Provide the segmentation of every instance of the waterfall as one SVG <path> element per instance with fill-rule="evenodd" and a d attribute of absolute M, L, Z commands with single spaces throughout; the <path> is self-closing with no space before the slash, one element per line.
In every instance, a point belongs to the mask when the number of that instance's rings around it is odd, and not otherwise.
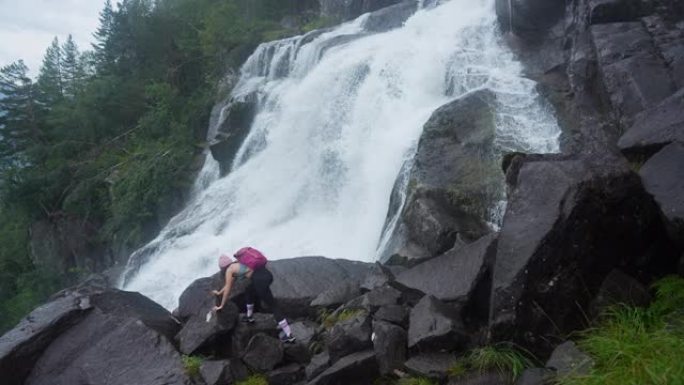
<path fill-rule="evenodd" d="M 559 131 L 552 114 L 536 93 L 534 82 L 521 76 L 521 67 L 501 41 L 494 11 L 494 0 L 452 0 L 419 10 L 400 28 L 374 35 L 363 30 L 367 15 L 332 29 L 262 44 L 243 65 L 239 81 L 232 92 L 234 98 L 255 93 L 259 107 L 250 131 L 238 152 L 229 174 L 218 179 L 216 162 L 208 157 L 195 196 L 184 210 L 165 227 L 157 238 L 131 256 L 123 288 L 141 292 L 171 309 L 180 293 L 192 280 L 217 272 L 216 257 L 248 244 L 262 250 L 271 260 L 311 254 L 373 262 L 381 239 L 393 185 L 404 165 L 412 158 L 424 124 L 436 108 L 467 93 L 487 87 L 497 96 L 497 146 L 503 150 L 557 152 Z"/>

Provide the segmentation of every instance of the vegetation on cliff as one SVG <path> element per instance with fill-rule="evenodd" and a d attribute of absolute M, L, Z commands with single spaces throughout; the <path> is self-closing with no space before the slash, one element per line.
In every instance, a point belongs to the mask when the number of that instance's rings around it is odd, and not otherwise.
<path fill-rule="evenodd" d="M 50 293 L 84 274 L 107 267 L 150 238 L 179 206 L 192 181 L 193 161 L 200 152 L 218 79 L 231 67 L 236 68 L 259 42 L 299 32 L 295 26 L 315 22 L 316 18 L 306 12 L 313 2 L 270 0 L 124 0 L 114 8 L 108 0 L 100 16 L 100 26 L 95 33 L 96 43 L 91 50 L 81 52 L 71 38 L 61 44 L 56 38 L 47 50 L 37 80 L 31 79 L 28 69 L 21 60 L 0 69 L 0 133 L 0 312 L 0 332 L 6 330 Z M 60 264 L 43 256 L 40 250 L 48 250 L 60 256 Z M 43 223 L 48 230 L 30 235 L 35 223 Z M 77 233 L 83 233 L 83 241 L 77 246 L 70 240 Z M 45 245 L 35 248 L 31 239 Z M 279 23 L 289 17 L 290 23 Z"/>

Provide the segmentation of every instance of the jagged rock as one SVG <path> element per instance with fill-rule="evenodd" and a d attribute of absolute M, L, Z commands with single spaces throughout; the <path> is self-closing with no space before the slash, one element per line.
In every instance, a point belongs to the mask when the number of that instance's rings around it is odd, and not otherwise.
<path fill-rule="evenodd" d="M 300 364 L 293 363 L 274 370 L 268 373 L 268 385 L 289 385 L 294 384 L 305 379 L 305 373 L 303 368 Z"/>
<path fill-rule="evenodd" d="M 316 335 L 316 330 L 320 327 L 312 321 L 297 321 L 289 326 L 291 326 L 292 333 L 296 338 L 296 342 L 293 344 L 286 344 L 284 347 L 285 361 L 298 363 L 303 365 L 308 363 L 311 358 L 311 353 L 309 347 Z"/>
<path fill-rule="evenodd" d="M 520 377 L 516 383 L 516 385 L 548 385 L 552 384 L 555 377 L 555 371 L 544 368 L 531 368 L 525 370 Z"/>
<path fill-rule="evenodd" d="M 570 374 L 585 375 L 589 373 L 594 364 L 593 360 L 586 354 L 577 348 L 575 344 L 571 341 L 567 341 L 556 348 L 547 362 L 545 367 L 556 370 L 559 377 L 566 376 Z"/>
<path fill-rule="evenodd" d="M 258 97 L 256 93 L 252 93 L 230 101 L 223 111 L 224 119 L 219 126 L 217 136 L 210 142 L 210 149 L 213 157 L 218 161 L 221 166 L 221 172 L 225 174 L 248 133 L 255 115 L 258 102 Z"/>
<path fill-rule="evenodd" d="M 370 351 L 364 351 L 351 354 L 340 359 L 314 379 L 309 382 L 309 385 L 338 385 L 361 384 L 367 383 L 378 376 L 379 372 L 377 363 L 374 353 L 371 349 Z"/>
<path fill-rule="evenodd" d="M 86 311 L 92 307 L 88 297 L 69 291 L 65 291 L 47 303 L 37 308 L 24 318 L 20 322 L 16 327 L 0 337 L 0 376 L 6 385 L 19 385 L 23 383 L 36 361 L 49 345 L 65 331 L 82 320 L 87 315 Z"/>
<path fill-rule="evenodd" d="M 363 25 L 364 30 L 371 32 L 384 32 L 392 29 L 401 27 L 408 18 L 416 12 L 417 8 L 417 3 L 412 0 L 405 0 L 400 3 L 376 11 L 369 14 Z"/>
<path fill-rule="evenodd" d="M 346 0 L 342 1 L 338 0 L 319 0 L 320 6 L 320 12 L 323 17 L 325 17 L 342 22 L 353 19 L 362 14 L 378 10 L 382 8 L 387 7 L 400 2 L 401 0 Z"/>
<path fill-rule="evenodd" d="M 347 308 L 357 308 L 362 307 L 372 312 L 373 312 L 382 306 L 395 305 L 399 302 L 402 297 L 402 293 L 398 290 L 389 286 L 384 286 L 375 289 L 367 293 L 348 302 L 344 307 Z"/>
<path fill-rule="evenodd" d="M 453 308 L 443 303 L 432 296 L 427 295 L 411 310 L 410 317 L 410 324 L 408 332 L 408 344 L 409 348 L 417 348 L 421 350 L 436 351 L 443 349 L 449 350 L 457 348 L 462 345 L 466 338 L 464 332 L 462 323 L 458 314 Z"/>
<path fill-rule="evenodd" d="M 595 317 L 599 315 L 605 309 L 617 304 L 623 304 L 638 307 L 644 307 L 648 305 L 651 298 L 647 288 L 635 279 L 625 274 L 617 269 L 613 269 L 607 276 L 601 285 L 595 298 L 592 302 L 590 308 L 590 314 Z"/>
<path fill-rule="evenodd" d="M 200 367 L 200 373 L 206 385 L 219 385 L 230 384 L 237 381 L 243 380 L 248 377 L 249 372 L 243 363 L 237 359 L 231 359 L 227 360 L 207 360 L 203 361 Z"/>
<path fill-rule="evenodd" d="M 410 288 L 416 289 L 443 301 L 457 301 L 463 303 L 467 302 L 481 279 L 490 271 L 496 249 L 496 242 L 497 234 L 490 234 L 468 245 L 456 249 L 418 265 L 398 275 L 396 281 Z"/>
<path fill-rule="evenodd" d="M 380 321 L 384 321 L 392 323 L 405 328 L 408 326 L 409 309 L 405 306 L 401 305 L 388 305 L 382 306 L 374 313 L 374 319 Z"/>
<path fill-rule="evenodd" d="M 444 353 L 423 353 L 412 357 L 404 364 L 405 368 L 410 372 L 416 375 L 438 380 L 440 381 L 446 379 L 449 369 L 457 362 L 457 358 L 455 355 Z"/>
<path fill-rule="evenodd" d="M 258 333 L 253 337 L 250 340 L 246 348 L 242 359 L 248 367 L 257 371 L 264 372 L 272 370 L 277 364 L 281 362 L 284 356 L 283 346 L 281 342 L 277 339 L 262 333 Z"/>
<path fill-rule="evenodd" d="M 311 302 L 310 306 L 318 306 L 327 307 L 338 306 L 345 303 L 361 294 L 358 282 L 350 281 L 345 281 L 321 293 Z"/>
<path fill-rule="evenodd" d="M 452 379 L 446 385 L 508 385 L 511 383 L 510 379 L 496 371 L 490 371 L 483 373 L 475 373 L 466 375 L 462 378 Z"/>
<path fill-rule="evenodd" d="M 210 309 L 202 316 L 192 316 L 185 324 L 177 336 L 181 352 L 185 354 L 192 354 L 200 350 L 209 348 L 213 343 L 222 344 L 230 331 L 234 328 L 237 322 L 239 311 L 236 305 L 228 301 L 220 311 L 212 314 Z M 207 314 L 211 317 L 207 320 Z"/>
<path fill-rule="evenodd" d="M 496 11 L 499 21 L 504 31 L 512 31 L 517 35 L 527 36 L 530 35 L 538 35 L 543 31 L 553 26 L 564 13 L 565 7 L 565 1 L 561 0 L 496 0 Z"/>
<path fill-rule="evenodd" d="M 652 2 L 641 0 L 589 0 L 590 18 L 590 23 L 594 24 L 611 23 L 633 21 L 649 13 L 652 9 Z"/>
<path fill-rule="evenodd" d="M 71 328 L 50 344 L 35 364 L 25 384 L 30 385 L 61 385 L 105 383 L 126 385 L 131 384 L 179 384 L 188 385 L 192 383 L 186 374 L 180 355 L 168 339 L 146 325 L 136 317 L 120 316 L 115 312 L 108 314 L 97 308 L 92 310 L 84 320 Z"/>
<path fill-rule="evenodd" d="M 676 90 L 676 86 L 671 79 L 665 64 L 657 54 L 650 35 L 641 22 L 631 22 L 629 23 L 616 23 L 595 25 L 590 28 L 597 54 L 602 81 L 611 103 L 623 126 L 628 127 L 636 114 L 657 104 L 669 96 Z"/>
<path fill-rule="evenodd" d="M 493 109 L 490 105 L 494 97 L 490 90 L 475 91 L 441 107 L 434 112 L 424 127 L 409 178 L 406 202 L 391 242 L 384 255 L 385 259 L 395 254 L 412 259 L 420 260 L 437 256 L 454 247 L 459 238 L 467 243 L 477 239 L 490 231 L 486 223 L 487 211 L 503 197 L 503 175 L 499 168 L 497 156 L 494 151 L 495 126 Z"/>
<path fill-rule="evenodd" d="M 254 313 L 253 316 L 255 322 L 250 324 L 249 323 L 239 322 L 232 333 L 231 342 L 230 340 L 232 354 L 238 355 L 245 350 L 250 340 L 257 334 L 265 334 L 277 338 L 278 332 L 277 324 L 273 318 L 272 315 L 263 313 Z"/>
<path fill-rule="evenodd" d="M 644 187 L 648 193 L 652 195 L 660 208 L 662 215 L 665 219 L 670 237 L 684 248 L 684 147 L 682 143 L 674 142 L 665 147 L 647 161 L 639 171 Z M 680 129 L 684 137 L 684 124 Z"/>
<path fill-rule="evenodd" d="M 615 268 L 647 274 L 659 274 L 674 270 L 676 256 L 665 234 L 656 205 L 643 189 L 640 180 L 620 158 L 598 159 L 577 158 L 564 160 L 534 161 L 523 164 L 518 173 L 516 187 L 511 194 L 498 241 L 496 260 L 493 273 L 490 325 L 493 340 L 512 340 L 540 353 L 551 351 L 547 339 L 585 326 L 584 311 L 608 273 Z"/>
<path fill-rule="evenodd" d="M 329 334 L 327 342 L 331 361 L 333 363 L 343 356 L 369 348 L 372 346 L 371 338 L 372 328 L 370 315 L 365 311 L 361 311 L 353 317 L 349 319 L 341 321 L 334 325 Z"/>
<path fill-rule="evenodd" d="M 326 351 L 316 355 L 312 357 L 311 361 L 305 370 L 307 380 L 311 380 L 313 378 L 317 376 L 330 367 L 330 360 L 329 353 Z"/>
<path fill-rule="evenodd" d="M 406 360 L 407 352 L 407 333 L 403 328 L 386 322 L 378 321 L 373 321 L 373 344 L 381 375 L 390 374 L 396 369 L 400 369 Z"/>
<path fill-rule="evenodd" d="M 207 312 L 211 310 L 213 306 L 217 305 L 217 297 L 211 294 L 211 290 L 219 290 L 223 285 L 220 275 L 218 273 L 210 277 L 201 278 L 196 280 L 183 291 L 179 298 L 179 305 L 177 311 L 177 315 L 181 320 L 186 321 L 193 316 L 206 316 Z"/>
<path fill-rule="evenodd" d="M 634 123 L 619 140 L 618 145 L 623 152 L 629 157 L 640 157 L 649 156 L 671 142 L 678 141 L 684 143 L 684 89 L 679 91 L 656 106 L 643 112 L 636 117 Z"/>
<path fill-rule="evenodd" d="M 305 345 L 309 345 L 313 340 L 316 334 L 316 331 L 319 327 L 319 325 L 311 321 L 305 320 L 295 322 L 290 325 L 293 335 L 296 336 L 297 340 Z"/>
<path fill-rule="evenodd" d="M 376 262 L 371 269 L 362 282 L 360 286 L 361 290 L 370 291 L 374 289 L 379 288 L 395 280 L 395 276 L 389 267 Z"/>
<path fill-rule="evenodd" d="M 312 300 L 330 287 L 346 281 L 360 281 L 367 273 L 371 265 L 363 262 L 344 260 L 334 260 L 321 257 L 302 257 L 290 259 L 283 259 L 269 262 L 268 267 L 273 274 L 274 280 L 271 289 L 283 312 L 287 316 L 293 318 L 305 316 L 315 317 L 315 309 L 309 306 Z"/>

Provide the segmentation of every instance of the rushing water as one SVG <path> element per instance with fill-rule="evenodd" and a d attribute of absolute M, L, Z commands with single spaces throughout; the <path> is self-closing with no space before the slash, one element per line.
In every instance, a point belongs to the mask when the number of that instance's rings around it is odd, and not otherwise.
<path fill-rule="evenodd" d="M 156 239 L 131 257 L 124 288 L 141 292 L 171 308 L 182 290 L 195 279 L 216 272 L 216 257 L 245 245 L 257 247 L 272 259 L 305 255 L 318 255 L 367 261 L 375 260 L 386 217 L 392 187 L 406 160 L 412 157 L 423 126 L 433 111 L 441 105 L 471 91 L 489 87 L 497 96 L 497 145 L 500 149 L 536 152 L 556 152 L 559 131 L 554 118 L 536 93 L 533 82 L 520 76 L 522 68 L 502 42 L 497 27 L 493 0 L 451 0 L 438 6 L 419 10 L 400 28 L 377 34 L 364 33 L 365 16 L 329 31 L 262 44 L 244 64 L 238 84 L 233 91 L 234 99 L 257 92 L 259 108 L 250 132 L 227 176 L 218 179 L 218 164 L 209 156 L 197 184 L 195 197 L 182 212 L 171 221 Z"/>

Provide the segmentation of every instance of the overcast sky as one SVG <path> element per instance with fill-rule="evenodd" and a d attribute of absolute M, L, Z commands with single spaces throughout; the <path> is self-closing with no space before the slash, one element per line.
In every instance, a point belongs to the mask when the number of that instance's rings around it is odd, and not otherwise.
<path fill-rule="evenodd" d="M 92 35 L 98 26 L 98 16 L 104 5 L 105 0 L 0 0 L 0 66 L 4 66 L 18 59 L 23 59 L 30 70 L 33 76 L 37 75 L 45 50 L 56 35 L 62 43 L 71 32 L 80 50 L 90 49 L 90 44 L 93 40 Z"/>

